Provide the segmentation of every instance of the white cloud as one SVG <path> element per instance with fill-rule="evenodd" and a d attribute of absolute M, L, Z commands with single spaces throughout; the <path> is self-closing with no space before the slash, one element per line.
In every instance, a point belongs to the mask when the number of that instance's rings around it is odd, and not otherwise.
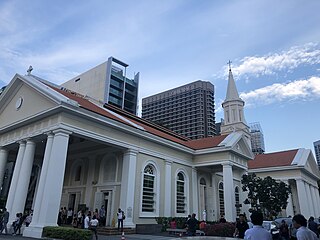
<path fill-rule="evenodd" d="M 264 75 L 269 75 L 274 74 L 278 71 L 286 70 L 290 71 L 304 64 L 312 65 L 320 63 L 320 48 L 319 44 L 315 43 L 309 43 L 302 46 L 296 46 L 291 48 L 287 51 L 284 51 L 280 53 L 275 53 L 260 57 L 252 56 L 248 56 L 240 60 L 241 64 L 232 68 L 233 73 L 236 75 L 253 75 L 257 76 Z"/>
<path fill-rule="evenodd" d="M 306 80 L 298 80 L 287 83 L 278 83 L 258 89 L 245 93 L 241 93 L 240 96 L 246 103 L 247 106 L 266 105 L 271 104 L 277 102 L 302 101 L 306 101 L 310 100 L 319 99 L 320 97 L 320 77 L 313 76 Z"/>

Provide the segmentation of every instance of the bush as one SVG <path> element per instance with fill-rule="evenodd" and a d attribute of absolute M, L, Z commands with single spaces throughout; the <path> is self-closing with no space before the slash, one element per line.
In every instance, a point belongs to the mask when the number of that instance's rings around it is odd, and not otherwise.
<path fill-rule="evenodd" d="M 63 227 L 44 227 L 43 230 L 43 236 L 45 237 L 52 238 L 56 238 L 66 240 L 91 240 L 92 238 L 92 232 L 89 230 L 79 229 L 75 228 Z"/>
<path fill-rule="evenodd" d="M 235 224 L 233 223 L 217 223 L 215 224 L 207 224 L 204 230 L 205 234 L 208 236 L 213 236 L 228 237 L 232 237 L 235 230 Z"/>
<path fill-rule="evenodd" d="M 171 222 L 173 217 L 156 217 L 155 219 L 157 223 L 162 225 L 162 231 L 166 231 L 167 228 L 170 228 L 170 222 Z M 177 228 L 179 229 L 181 229 L 185 228 L 186 220 L 186 218 L 182 217 L 174 217 L 177 223 Z"/>

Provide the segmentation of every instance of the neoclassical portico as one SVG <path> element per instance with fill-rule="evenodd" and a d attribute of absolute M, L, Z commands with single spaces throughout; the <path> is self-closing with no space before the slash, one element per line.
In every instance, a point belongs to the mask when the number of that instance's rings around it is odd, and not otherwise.
<path fill-rule="evenodd" d="M 36 181 L 33 197 L 28 196 L 29 208 L 33 206 L 34 213 L 32 223 L 24 232 L 24 236 L 40 238 L 44 226 L 56 226 L 59 210 L 62 206 L 76 210 L 93 211 L 105 204 L 106 216 L 106 226 L 111 226 L 116 220 L 116 212 L 119 207 L 126 212 L 125 226 L 134 227 L 138 224 L 156 224 L 155 217 L 185 217 L 189 214 L 196 213 L 199 219 L 214 221 L 219 219 L 220 214 L 224 214 L 227 221 L 234 221 L 240 212 L 246 211 L 244 207 L 239 208 L 246 196 L 241 190 L 241 176 L 248 170 L 247 166 L 253 157 L 248 140 L 248 132 L 243 113 L 244 102 L 238 97 L 231 71 L 229 71 L 229 85 L 232 89 L 228 92 L 224 106 L 230 113 L 229 120 L 223 127 L 222 135 L 203 139 L 191 140 L 125 112 L 111 105 L 104 105 L 86 97 L 41 80 L 31 75 L 25 76 L 16 75 L 0 98 L 0 183 L 4 178 L 7 163 L 14 165 L 10 188 L 5 196 L 7 199 L 6 206 L 10 213 L 11 223 L 16 213 L 25 210 L 30 179 L 32 178 L 32 168 L 35 164 L 40 170 L 36 177 Z M 296 185 L 305 186 L 305 193 L 301 194 L 309 199 L 307 205 L 299 204 L 295 194 L 292 198 L 292 212 L 298 206 L 308 213 L 320 214 L 314 208 L 320 202 L 315 181 L 320 177 L 309 169 L 310 173 L 301 176 L 301 181 L 297 180 Z M 303 191 L 299 186 L 296 191 Z M 286 178 L 291 183 L 292 178 Z"/>

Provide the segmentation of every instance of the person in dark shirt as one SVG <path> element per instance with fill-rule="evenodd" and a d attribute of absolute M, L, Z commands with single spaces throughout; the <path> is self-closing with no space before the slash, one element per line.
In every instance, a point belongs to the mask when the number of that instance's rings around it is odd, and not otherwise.
<path fill-rule="evenodd" d="M 187 222 L 188 230 L 188 235 L 191 236 L 196 236 L 196 230 L 198 222 L 199 221 L 195 218 L 196 214 L 194 212 L 191 217 Z"/>
<path fill-rule="evenodd" d="M 318 236 L 316 237 L 319 237 L 318 228 L 318 224 L 314 221 L 314 217 L 312 216 L 311 216 L 308 221 L 308 228 L 312 231 Z"/>
<path fill-rule="evenodd" d="M 281 240 L 289 240 L 289 227 L 285 221 L 286 220 L 282 220 L 281 223 L 279 230 L 280 234 L 280 236 Z"/>
<path fill-rule="evenodd" d="M 250 228 L 249 227 L 248 223 L 245 220 L 245 216 L 242 214 L 239 215 L 239 220 L 236 224 L 236 228 L 234 233 L 234 237 L 237 237 L 243 239 L 244 237 L 245 231 Z"/>

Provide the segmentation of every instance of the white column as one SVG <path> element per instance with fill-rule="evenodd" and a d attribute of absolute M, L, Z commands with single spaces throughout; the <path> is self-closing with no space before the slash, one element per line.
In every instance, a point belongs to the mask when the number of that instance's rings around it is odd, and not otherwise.
<path fill-rule="evenodd" d="M 15 215 L 12 211 L 12 207 L 15 197 L 16 189 L 20 175 L 20 172 L 24 154 L 25 152 L 26 145 L 25 141 L 20 141 L 19 144 L 19 148 L 16 160 L 12 178 L 9 191 L 7 200 L 6 205 L 7 210 L 12 214 L 9 215 Z"/>
<path fill-rule="evenodd" d="M 289 194 L 287 207 L 286 208 L 286 217 L 290 216 L 292 217 L 294 216 L 293 205 L 292 198 L 292 194 Z M 287 180 L 282 181 L 284 182 L 289 186 L 290 186 L 289 183 L 289 181 Z"/>
<path fill-rule="evenodd" d="M 21 166 L 19 177 L 16 188 L 16 191 L 11 210 L 11 213 L 9 218 L 9 222 L 13 222 L 14 221 L 16 217 L 15 218 L 16 213 L 19 213 L 24 212 L 24 209 L 26 201 L 29 186 L 31 173 L 33 164 L 36 145 L 33 141 L 29 140 L 27 140 L 24 155 Z"/>
<path fill-rule="evenodd" d="M 57 220 L 61 198 L 64 178 L 67 155 L 69 136 L 72 133 L 61 129 L 60 129 L 53 131 L 54 135 L 51 151 L 51 153 L 49 149 L 49 143 L 47 143 L 46 152 L 50 153 L 50 157 L 43 159 L 46 161 L 43 165 L 43 175 L 41 172 L 41 182 L 44 181 L 44 187 L 40 186 L 38 192 L 37 201 L 41 201 L 36 203 L 35 208 L 40 209 L 37 226 L 30 226 L 24 230 L 23 236 L 41 238 L 43 226 L 57 226 Z M 40 195 L 40 189 L 43 189 L 43 193 Z M 41 208 L 37 207 L 41 203 Z"/>
<path fill-rule="evenodd" d="M 225 217 L 228 222 L 234 222 L 236 218 L 235 219 L 234 212 L 235 205 L 234 192 L 233 179 L 232 164 L 230 163 L 224 163 L 223 166 L 223 177 L 224 197 L 224 203 L 225 213 Z"/>
<path fill-rule="evenodd" d="M 38 190 L 40 177 L 41 171 L 41 166 L 37 165 L 38 169 L 37 175 L 37 179 L 34 193 L 33 197 L 32 208 L 34 210 L 36 195 L 36 194 Z"/>
<path fill-rule="evenodd" d="M 217 221 L 219 216 L 218 213 L 218 206 L 217 202 L 218 196 L 218 187 L 217 182 L 215 176 L 215 171 L 211 176 L 213 196 L 212 209 L 212 219 L 213 217 L 212 221 Z M 209 219 L 210 221 L 210 218 Z"/>
<path fill-rule="evenodd" d="M 309 185 L 312 199 L 313 207 L 313 215 L 316 219 L 319 215 L 319 209 L 318 211 L 319 206 L 318 206 L 316 197 L 314 189 L 315 188 L 311 185 Z"/>
<path fill-rule="evenodd" d="M 5 170 L 6 165 L 8 157 L 8 152 L 5 148 L 1 147 L 0 148 L 0 189 L 1 189 L 3 182 L 3 181 Z"/>
<path fill-rule="evenodd" d="M 314 187 L 315 194 L 317 207 L 318 211 L 318 216 L 316 217 L 320 217 L 320 208 L 319 210 L 320 204 L 320 199 L 318 187 Z"/>
<path fill-rule="evenodd" d="M 36 194 L 35 193 L 34 210 L 33 215 L 32 222 L 30 226 L 38 226 L 39 224 L 39 217 L 40 215 L 42 202 L 44 189 L 46 183 L 45 183 L 48 170 L 49 160 L 50 158 L 54 135 L 50 132 L 47 137 L 46 147 L 45 150 L 44 155 L 43 162 L 40 175 L 38 188 Z"/>
<path fill-rule="evenodd" d="M 165 160 L 165 190 L 164 209 L 164 217 L 171 217 L 172 215 L 172 190 L 171 186 L 176 183 L 172 183 L 172 161 Z"/>
<path fill-rule="evenodd" d="M 309 211 L 309 215 L 305 216 L 307 219 L 311 216 L 312 216 L 314 211 L 313 207 L 311 194 L 309 186 L 309 183 L 305 182 L 304 181 L 307 197 L 307 203 Z"/>
<path fill-rule="evenodd" d="M 304 182 L 302 179 L 296 179 L 297 190 L 299 203 L 300 209 L 300 213 L 306 217 L 310 216 L 309 212 L 308 203 L 307 195 Z"/>
<path fill-rule="evenodd" d="M 85 196 L 85 202 L 89 208 L 90 210 L 93 206 L 92 201 L 92 183 L 94 180 L 94 176 L 95 162 L 96 164 L 95 157 L 97 156 L 93 155 L 95 156 L 90 156 L 88 159 L 88 163 L 89 165 L 87 173 L 88 172 L 86 187 Z"/>
<path fill-rule="evenodd" d="M 122 175 L 120 199 L 121 206 L 120 207 L 124 210 L 126 215 L 126 219 L 124 222 L 124 226 L 131 227 L 135 227 L 135 225 L 133 221 L 134 199 L 135 187 L 136 171 L 137 157 L 137 152 L 131 149 L 130 149 L 124 154 L 123 158 L 123 162 Z"/>
<path fill-rule="evenodd" d="M 198 200 L 199 202 L 198 191 L 198 180 L 196 167 L 195 169 L 193 166 L 192 171 L 192 204 L 193 202 L 192 209 L 193 210 L 192 212 L 197 214 L 198 217 L 200 217 L 199 213 Z"/>

